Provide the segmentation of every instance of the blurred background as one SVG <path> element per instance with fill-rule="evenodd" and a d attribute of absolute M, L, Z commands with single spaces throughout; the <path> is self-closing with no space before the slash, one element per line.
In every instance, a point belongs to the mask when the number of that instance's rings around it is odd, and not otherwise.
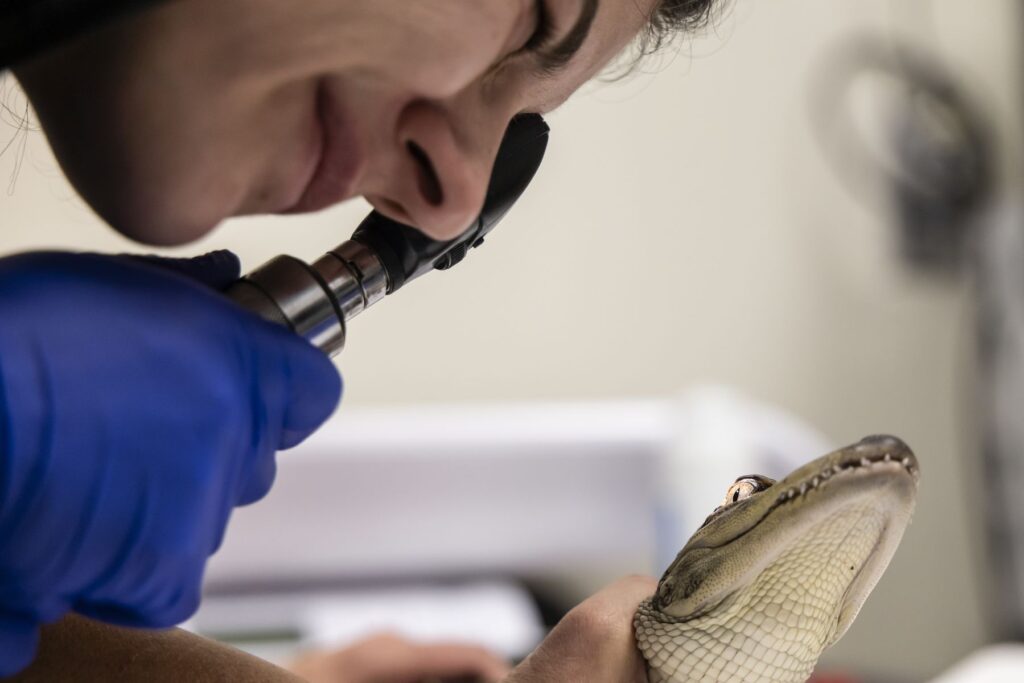
<path fill-rule="evenodd" d="M 420 638 L 467 637 L 521 657 L 568 607 L 624 572 L 659 574 L 737 475 L 756 470 L 775 477 L 831 448 L 879 431 L 899 435 L 916 450 L 923 472 L 916 516 L 894 561 L 847 636 L 823 657 L 820 670 L 847 673 L 853 680 L 928 681 L 987 643 L 1024 637 L 1024 403 L 1024 10 L 1013 0 L 966 3 L 949 0 L 734 0 L 710 29 L 610 82 L 595 83 L 548 119 L 553 131 L 546 161 L 528 192 L 483 248 L 452 272 L 430 275 L 354 322 L 339 363 L 346 385 L 342 408 L 321 435 L 280 459 L 279 484 L 265 503 L 240 513 L 210 571 L 206 602 L 193 627 L 281 659 L 302 645 L 341 643 L 383 626 Z M 0 160 L 1 253 L 40 248 L 140 251 L 94 218 L 65 182 L 38 131 L 17 129 L 23 100 L 8 79 Z M 249 269 L 283 251 L 310 260 L 348 236 L 368 208 L 357 201 L 311 217 L 236 219 L 179 254 L 230 247 Z"/>

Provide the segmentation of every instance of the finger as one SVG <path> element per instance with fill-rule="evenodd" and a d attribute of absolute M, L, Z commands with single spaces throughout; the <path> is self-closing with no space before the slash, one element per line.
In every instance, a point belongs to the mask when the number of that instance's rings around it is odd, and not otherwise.
<path fill-rule="evenodd" d="M 341 392 L 341 379 L 337 369 L 325 354 L 300 337 L 282 327 L 252 317 L 247 333 L 253 340 L 253 346 L 261 351 L 256 355 L 258 382 L 253 388 L 252 417 L 258 427 L 255 431 L 257 441 L 245 443 L 248 454 L 236 494 L 231 501 L 231 505 L 247 505 L 262 499 L 269 491 L 277 474 L 276 452 L 293 447 L 301 442 L 326 421 L 337 407 Z"/>
<path fill-rule="evenodd" d="M 509 676 L 508 683 L 538 683 L 551 680 L 585 680 L 591 683 L 617 683 L 646 680 L 645 664 L 635 643 L 633 617 L 639 603 L 655 591 L 657 583 L 652 577 L 630 576 L 619 580 L 603 589 L 573 609 L 561 620 L 537 649 Z"/>
<path fill-rule="evenodd" d="M 124 627 L 135 628 L 165 628 L 177 625 L 188 619 L 197 611 L 200 600 L 202 574 L 205 564 L 205 556 L 191 558 L 165 559 L 157 564 L 149 565 L 153 567 L 142 583 L 132 582 L 123 584 L 133 589 L 127 598 L 123 597 L 114 598 L 110 595 L 125 596 L 125 590 L 108 590 L 101 594 L 76 601 L 73 611 L 85 617 Z"/>
<path fill-rule="evenodd" d="M 200 256 L 189 258 L 174 258 L 151 255 L 127 255 L 128 258 L 180 274 L 214 289 L 222 290 L 240 278 L 241 268 L 238 256 L 229 250 L 216 250 Z"/>
<path fill-rule="evenodd" d="M 260 457 L 252 463 L 243 482 L 237 498 L 233 504 L 239 506 L 247 506 L 260 500 L 268 494 L 276 477 L 277 467 L 276 455 L 268 454 Z M 220 532 L 214 539 L 210 552 L 212 554 L 217 551 L 222 543 L 226 527 L 226 520 L 225 526 L 221 528 Z"/>
<path fill-rule="evenodd" d="M 342 381 L 337 369 L 325 354 L 303 340 L 296 339 L 291 341 L 288 358 L 288 392 L 289 400 L 285 407 L 283 427 L 279 449 L 287 449 L 298 445 L 329 418 L 339 403 L 342 391 Z"/>
<path fill-rule="evenodd" d="M 596 683 L 617 683 L 621 681 L 642 681 L 646 679 L 644 663 L 636 644 L 633 618 L 639 603 L 654 593 L 658 582 L 650 576 L 628 576 L 609 585 L 573 610 L 566 621 L 577 637 L 595 646 L 591 665 L 594 671 L 602 673 L 589 679 Z"/>
<path fill-rule="evenodd" d="M 622 578 L 603 588 L 581 605 L 585 605 L 596 614 L 600 613 L 613 619 L 623 615 L 629 616 L 631 624 L 632 616 L 640 602 L 649 597 L 654 593 L 657 587 L 657 580 L 653 577 L 638 575 L 631 575 Z"/>

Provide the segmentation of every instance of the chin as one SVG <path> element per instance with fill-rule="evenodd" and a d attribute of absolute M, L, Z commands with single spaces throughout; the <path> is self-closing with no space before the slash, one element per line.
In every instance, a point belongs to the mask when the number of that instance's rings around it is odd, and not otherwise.
<path fill-rule="evenodd" d="M 170 206 L 166 202 L 154 204 L 141 201 L 92 205 L 100 217 L 118 232 L 138 243 L 151 246 L 180 246 L 197 240 L 208 234 L 231 214 L 226 211 L 204 209 L 196 203 L 184 202 Z"/>
<path fill-rule="evenodd" d="M 137 169 L 136 172 L 111 173 L 95 182 L 69 173 L 73 185 L 80 195 L 99 217 L 119 233 L 143 245 L 164 247 L 184 245 L 204 237 L 226 219 L 239 213 L 244 193 L 242 179 L 225 174 L 219 177 L 212 173 L 197 174 L 183 179 L 170 173 L 146 173 L 147 169 Z"/>
<path fill-rule="evenodd" d="M 203 237 L 219 225 L 220 220 L 200 221 L 189 223 L 183 221 L 155 222 L 143 224 L 111 224 L 117 231 L 136 242 L 149 246 L 170 247 L 184 245 L 195 241 Z"/>

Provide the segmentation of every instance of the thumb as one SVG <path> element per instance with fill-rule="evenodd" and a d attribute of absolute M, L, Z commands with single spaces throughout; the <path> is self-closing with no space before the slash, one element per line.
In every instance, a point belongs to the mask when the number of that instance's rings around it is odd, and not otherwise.
<path fill-rule="evenodd" d="M 216 290 L 222 290 L 240 278 L 241 267 L 238 256 L 229 250 L 216 250 L 197 257 L 187 258 L 175 258 L 152 255 L 125 255 L 129 259 L 151 265 L 180 274 Z"/>

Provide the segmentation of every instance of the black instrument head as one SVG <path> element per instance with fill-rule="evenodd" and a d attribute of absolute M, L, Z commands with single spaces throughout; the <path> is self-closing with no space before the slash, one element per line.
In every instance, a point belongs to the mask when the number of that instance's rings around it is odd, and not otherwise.
<path fill-rule="evenodd" d="M 392 220 L 375 211 L 370 213 L 352 235 L 352 239 L 366 245 L 378 254 L 388 275 L 388 294 L 394 292 L 407 282 L 433 269 L 447 269 L 461 261 L 471 248 L 478 246 L 524 192 L 538 169 L 546 149 L 549 128 L 539 114 L 523 114 L 514 118 L 510 123 L 499 148 L 481 212 L 470 226 L 459 236 L 451 240 L 441 241 L 431 239 L 415 228 Z"/>

